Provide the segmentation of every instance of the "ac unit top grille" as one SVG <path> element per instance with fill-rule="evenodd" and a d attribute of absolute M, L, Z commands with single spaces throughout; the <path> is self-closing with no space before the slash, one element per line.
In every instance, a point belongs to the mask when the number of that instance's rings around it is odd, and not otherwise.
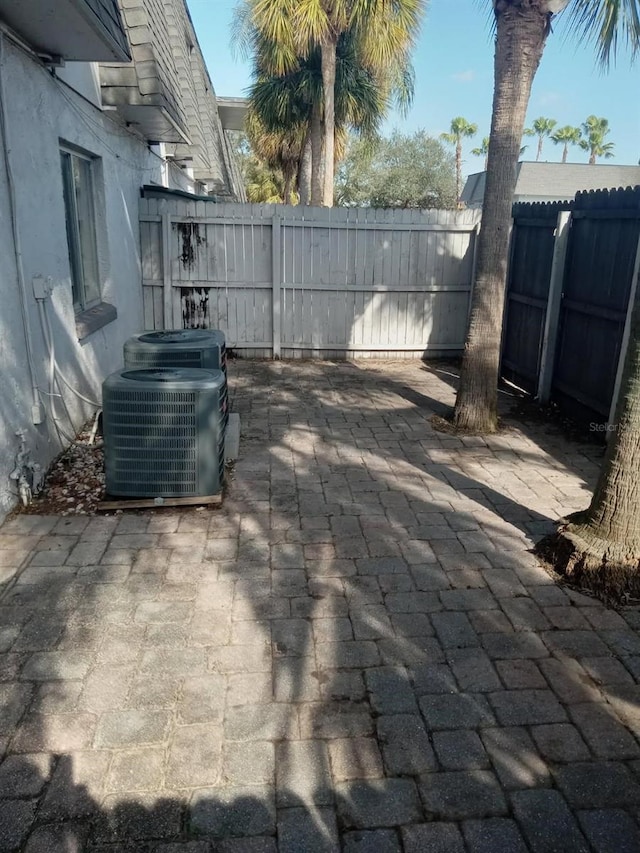
<path fill-rule="evenodd" d="M 224 337 L 223 333 L 216 330 L 163 330 L 142 333 L 138 339 L 144 343 L 159 344 L 195 344 L 209 342 L 224 343 Z"/>
<path fill-rule="evenodd" d="M 150 391 L 152 400 L 158 399 L 157 395 L 166 392 L 170 394 L 166 401 L 173 400 L 178 401 L 175 392 L 185 393 L 194 391 L 198 392 L 207 389 L 218 389 L 221 393 L 226 381 L 223 373 L 219 370 L 188 368 L 162 367 L 153 367 L 140 369 L 128 369 L 118 373 L 119 380 L 118 388 L 122 390 L 127 389 L 129 393 L 139 394 Z"/>
<path fill-rule="evenodd" d="M 198 350 L 182 351 L 166 350 L 156 349 L 149 349 L 127 352 L 126 366 L 136 369 L 158 366 L 177 367 L 194 367 L 201 368 L 203 362 L 202 351 Z"/>
<path fill-rule="evenodd" d="M 190 367 L 226 371 L 226 350 L 224 333 L 218 330 L 167 330 L 138 333 L 124 343 L 124 360 L 126 369 L 135 369 L 159 367 Z"/>

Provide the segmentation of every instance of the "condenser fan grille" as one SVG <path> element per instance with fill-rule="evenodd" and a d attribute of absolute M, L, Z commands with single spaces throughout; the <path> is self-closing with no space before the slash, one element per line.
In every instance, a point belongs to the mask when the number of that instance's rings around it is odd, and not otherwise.
<path fill-rule="evenodd" d="M 158 367 L 187 367 L 214 370 L 221 370 L 227 375 L 227 358 L 224 332 L 217 330 L 169 330 L 162 332 L 149 332 L 135 335 L 124 344 L 124 354 L 125 366 L 129 369 L 138 369 Z"/>
<path fill-rule="evenodd" d="M 215 494 L 220 490 L 224 477 L 224 426 L 226 422 L 226 384 L 222 372 L 205 370 L 170 370 L 160 368 L 151 372 L 127 370 L 114 374 L 105 381 L 103 390 L 106 490 L 111 495 L 146 497 L 193 496 Z"/>
<path fill-rule="evenodd" d="M 179 494 L 194 493 L 198 485 L 196 394 L 189 392 L 173 392 L 121 391 L 111 395 L 109 410 L 110 427 L 114 435 L 117 460 L 110 470 L 110 486 L 111 491 L 137 489 L 141 494 L 162 492 L 168 489 Z"/>
<path fill-rule="evenodd" d="M 158 347 L 157 352 L 153 350 L 139 350 L 131 352 L 127 354 L 126 364 L 128 369 L 150 368 L 159 366 L 192 367 L 198 368 L 202 367 L 202 353 L 197 351 L 185 352 L 176 351 L 175 352 L 164 350 Z"/>

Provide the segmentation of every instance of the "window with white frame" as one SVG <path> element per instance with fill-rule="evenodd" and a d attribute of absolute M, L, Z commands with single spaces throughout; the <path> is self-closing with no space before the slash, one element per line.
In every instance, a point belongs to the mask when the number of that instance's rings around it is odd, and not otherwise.
<path fill-rule="evenodd" d="M 101 297 L 100 276 L 96 227 L 96 199 L 95 184 L 96 158 L 71 149 L 61 148 L 60 152 L 65 206 L 67 239 L 69 252 L 73 301 L 76 311 L 80 312 L 99 304 Z"/>

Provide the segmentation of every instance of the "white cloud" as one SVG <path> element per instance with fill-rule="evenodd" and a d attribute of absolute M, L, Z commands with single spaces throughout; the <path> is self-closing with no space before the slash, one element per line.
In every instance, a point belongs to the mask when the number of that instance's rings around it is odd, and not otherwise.
<path fill-rule="evenodd" d="M 458 82 L 464 83 L 473 81 L 475 79 L 476 73 L 474 69 L 471 69 L 459 72 L 452 75 L 452 79 Z"/>
<path fill-rule="evenodd" d="M 548 91 L 540 94 L 536 100 L 540 106 L 554 106 L 559 104 L 564 101 L 564 97 L 561 93 L 554 91 Z"/>

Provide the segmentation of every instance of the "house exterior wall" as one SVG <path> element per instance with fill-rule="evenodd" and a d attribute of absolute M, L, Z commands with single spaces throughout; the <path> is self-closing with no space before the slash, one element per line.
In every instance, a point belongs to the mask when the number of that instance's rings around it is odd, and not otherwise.
<path fill-rule="evenodd" d="M 90 64 L 74 66 L 68 78 L 83 90 L 83 97 L 4 37 L 2 67 L 8 149 L 15 189 L 15 220 L 22 247 L 22 261 L 35 368 L 35 380 L 45 400 L 48 387 L 47 353 L 32 285 L 33 276 L 51 277 L 54 289 L 47 306 L 55 341 L 56 358 L 68 381 L 84 395 L 98 401 L 102 379 L 122 364 L 122 344 L 143 323 L 138 214 L 141 185 L 163 182 L 163 161 L 149 150 L 145 142 L 113 122 L 106 114 L 84 99 L 95 76 Z M 0 519 L 17 500 L 9 479 L 19 444 L 15 432 L 24 430 L 32 460 L 46 468 L 62 447 L 50 418 L 36 427 L 32 422 L 32 395 L 13 235 L 6 165 L 7 153 L 0 144 L 0 397 Z M 117 308 L 117 318 L 79 342 L 72 298 L 60 156 L 60 141 L 97 156 L 96 226 L 103 301 Z M 64 398 L 76 428 L 92 413 L 92 408 L 65 389 Z M 180 189 L 185 185 L 181 174 L 176 181 L 176 169 L 165 168 L 165 183 Z M 72 424 L 64 423 L 67 432 L 72 432 Z"/>
<path fill-rule="evenodd" d="M 56 77 L 100 110 L 102 106 L 100 86 L 99 64 L 94 62 L 70 62 L 61 67 L 56 69 Z"/>
<path fill-rule="evenodd" d="M 201 185 L 196 191 L 235 200 L 244 200 L 244 190 L 224 136 L 215 93 L 186 4 L 184 0 L 119 0 L 134 62 L 99 66 L 103 101 L 113 107 L 123 123 L 133 122 L 148 140 L 165 144 L 167 154 L 185 165 L 193 181 Z"/>
<path fill-rule="evenodd" d="M 210 191 L 221 196 L 242 200 L 242 181 L 238 181 L 233 173 L 218 111 L 216 95 L 203 58 L 192 22 L 181 0 L 164 0 L 174 52 L 181 74 L 183 98 L 188 120 L 189 134 L 192 142 L 192 146 L 176 145 L 176 156 L 192 154 L 195 177 L 210 184 Z"/>

